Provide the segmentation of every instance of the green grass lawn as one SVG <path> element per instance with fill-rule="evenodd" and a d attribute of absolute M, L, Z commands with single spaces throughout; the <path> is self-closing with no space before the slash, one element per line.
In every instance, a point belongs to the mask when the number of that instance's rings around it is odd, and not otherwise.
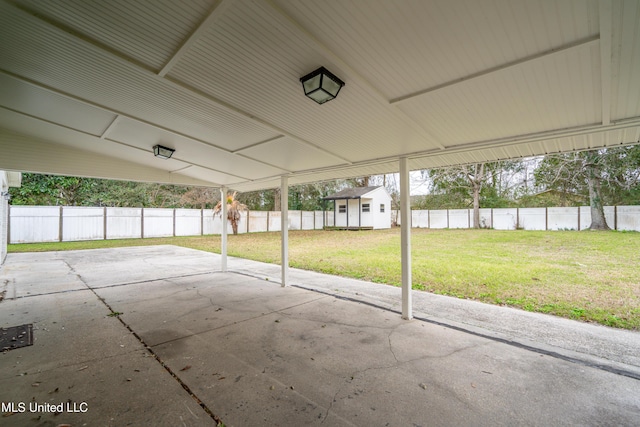
<path fill-rule="evenodd" d="M 413 289 L 503 305 L 621 328 L 640 330 L 640 233 L 627 232 L 551 231 L 443 230 L 413 229 L 412 234 Z M 400 243 L 400 229 L 374 231 L 290 231 L 290 266 L 299 268 L 398 286 L 401 282 Z M 220 253 L 220 236 L 186 237 L 10 245 L 9 252 L 45 251 L 145 245 L 170 244 Z M 228 255 L 276 264 L 280 262 L 280 233 L 255 233 L 229 237 Z"/>

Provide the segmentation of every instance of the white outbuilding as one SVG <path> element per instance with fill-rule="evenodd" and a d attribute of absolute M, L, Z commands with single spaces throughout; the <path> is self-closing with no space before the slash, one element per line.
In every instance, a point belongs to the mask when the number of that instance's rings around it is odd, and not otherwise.
<path fill-rule="evenodd" d="M 391 228 L 391 197 L 385 188 L 381 186 L 374 186 L 370 187 L 365 187 L 349 188 L 323 198 L 323 200 L 333 201 L 334 205 L 334 227 L 342 229 L 386 229 Z"/>

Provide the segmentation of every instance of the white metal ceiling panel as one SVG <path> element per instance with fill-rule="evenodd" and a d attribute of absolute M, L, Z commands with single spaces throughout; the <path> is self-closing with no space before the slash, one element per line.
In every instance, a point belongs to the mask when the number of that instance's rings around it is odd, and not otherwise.
<path fill-rule="evenodd" d="M 282 137 L 249 147 L 238 151 L 238 154 L 270 164 L 291 172 L 301 171 L 331 166 L 335 164 L 338 159 L 314 147 L 300 143 L 287 137 Z"/>
<path fill-rule="evenodd" d="M 277 136 L 275 132 L 194 93 L 186 91 L 178 86 L 91 44 L 35 18 L 0 1 L 0 38 L 4 41 L 0 45 L 0 67 L 12 73 L 82 100 L 89 100 L 100 107 L 185 134 L 230 149 L 235 149 Z"/>
<path fill-rule="evenodd" d="M 612 73 L 614 77 L 612 85 L 612 107 L 611 112 L 613 120 L 640 116 L 640 2 L 636 0 L 613 1 L 613 41 L 612 58 L 613 68 Z"/>
<path fill-rule="evenodd" d="M 211 10 L 218 0 L 199 0 L 160 2 L 155 0 L 58 0 L 52 1 L 30 0 L 20 0 L 19 7 L 30 13 L 47 16 L 47 18 L 79 34 L 84 38 L 98 43 L 123 55 L 154 69 L 159 70 L 179 48 L 181 44 Z"/>
<path fill-rule="evenodd" d="M 101 135 L 116 116 L 112 113 L 57 94 L 53 92 L 27 83 L 0 72 L 0 106 L 74 129 L 97 136 Z"/>
<path fill-rule="evenodd" d="M 384 99 L 350 75 L 348 67 L 342 67 L 323 54 L 321 47 L 306 38 L 304 32 L 265 2 L 240 1 L 237 7 L 229 8 L 219 22 L 203 35 L 172 69 L 169 73 L 169 77 L 218 99 L 223 99 L 233 106 L 262 121 L 270 123 L 284 135 L 310 143 L 341 159 L 343 163 L 397 155 L 405 151 L 418 151 L 435 146 L 424 131 L 401 114 Z M 347 82 L 339 97 L 329 103 L 320 106 L 303 96 L 300 77 L 322 65 Z"/>
<path fill-rule="evenodd" d="M 315 0 L 290 1 L 278 0 L 278 6 L 305 28 L 334 54 L 345 61 L 389 99 L 397 98 L 502 65 L 598 34 L 598 5 L 596 0 L 566 0 L 560 1 L 538 0 L 407 0 L 396 2 L 381 0 L 368 1 L 365 6 L 362 1 L 324 0 L 320 8 Z"/>
<path fill-rule="evenodd" d="M 120 156 L 101 155 L 98 162 L 94 153 L 66 145 L 57 144 L 0 128 L 0 150 L 3 154 L 0 158 L 0 169 L 27 172 L 34 172 L 64 175 L 133 181 L 157 182 L 174 184 L 208 186 L 209 182 L 200 180 L 182 175 L 174 174 L 164 170 L 146 166 L 133 161 L 128 161 Z"/>
<path fill-rule="evenodd" d="M 123 160 L 122 165 L 138 164 L 142 180 L 202 182 L 245 190 L 279 186 L 280 175 L 288 175 L 291 184 L 397 171 L 398 157 L 408 157 L 412 168 L 442 166 L 638 142 L 640 115 L 640 11 L 637 0 L 399 0 L 323 0 L 238 0 L 177 2 L 173 0 L 67 0 L 49 1 L 0 1 L 0 99 L 0 125 L 20 136 L 5 154 L 4 165 L 38 166 L 43 173 L 93 174 L 92 170 L 118 178 L 136 175 L 114 162 L 102 162 L 105 151 Z M 299 77 L 323 65 L 347 82 L 337 99 L 320 106 L 303 96 Z M 150 146 L 163 142 L 177 147 L 176 158 L 159 164 L 150 154 Z M 60 146 L 70 160 L 54 155 L 48 168 L 46 157 L 32 157 L 48 143 Z"/>
<path fill-rule="evenodd" d="M 417 121 L 429 123 L 430 129 L 442 141 L 446 141 L 446 146 L 468 142 L 483 141 L 538 132 L 595 124 L 601 122 L 600 59 L 598 43 L 589 43 L 578 47 L 469 80 L 421 95 L 400 103 L 399 108 Z"/>
<path fill-rule="evenodd" d="M 265 176 L 280 175 L 285 171 L 262 162 L 249 159 L 233 154 L 199 141 L 184 137 L 144 123 L 122 118 L 117 121 L 108 133 L 107 138 L 142 150 L 152 156 L 152 146 L 159 144 L 176 150 L 172 158 L 181 159 L 201 168 L 224 173 L 250 180 L 260 178 Z"/>

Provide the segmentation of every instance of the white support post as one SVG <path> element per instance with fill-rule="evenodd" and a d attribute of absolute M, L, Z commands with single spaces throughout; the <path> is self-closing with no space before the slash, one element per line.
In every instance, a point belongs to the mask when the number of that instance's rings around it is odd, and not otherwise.
<path fill-rule="evenodd" d="M 282 287 L 287 286 L 288 280 L 288 271 L 289 267 L 288 254 L 288 176 L 281 176 L 281 187 L 280 191 L 281 199 L 281 270 L 281 283 Z"/>
<path fill-rule="evenodd" d="M 408 320 L 413 319 L 412 310 L 412 281 L 411 258 L 411 227 L 410 194 L 410 186 L 408 160 L 405 156 L 400 159 L 400 198 L 401 220 L 401 267 L 402 275 L 402 318 Z"/>
<path fill-rule="evenodd" d="M 227 191 L 226 187 L 222 187 L 220 191 L 221 193 L 221 245 L 221 271 L 226 273 L 227 269 Z"/>

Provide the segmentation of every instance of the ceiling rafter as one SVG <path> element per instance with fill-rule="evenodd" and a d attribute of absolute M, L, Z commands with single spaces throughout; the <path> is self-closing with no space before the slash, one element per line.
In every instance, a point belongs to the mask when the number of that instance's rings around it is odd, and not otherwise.
<path fill-rule="evenodd" d="M 411 160 L 444 155 L 473 152 L 473 150 L 501 148 L 561 138 L 589 135 L 594 133 L 598 133 L 631 128 L 637 128 L 640 133 L 640 117 L 635 117 L 613 122 L 609 126 L 604 126 L 598 123 L 586 126 L 580 126 L 572 128 L 560 129 L 527 135 L 514 136 L 506 138 L 478 142 L 468 143 L 448 147 L 444 151 L 436 149 L 427 150 L 419 152 L 409 153 L 405 155 Z M 357 167 L 370 166 L 378 164 L 383 164 L 399 160 L 397 156 L 391 156 L 375 159 L 352 163 L 349 167 Z M 321 172 L 327 172 L 346 168 L 338 166 L 329 166 L 301 171 L 297 171 L 294 175 L 299 176 L 309 175 Z M 259 180 L 253 180 L 252 182 L 268 181 L 279 177 L 275 175 Z"/>
<path fill-rule="evenodd" d="M 100 136 L 101 139 L 106 139 L 108 134 L 112 131 L 120 120 L 121 116 L 117 114 L 114 118 L 105 129 Z"/>
<path fill-rule="evenodd" d="M 229 111 L 263 126 L 268 129 L 280 134 L 280 136 L 285 136 L 305 145 L 311 147 L 342 161 L 346 164 L 351 164 L 352 161 L 344 157 L 323 148 L 285 130 L 263 119 L 257 117 L 226 102 L 214 97 L 178 80 L 173 79 L 169 76 L 165 76 L 162 80 L 188 91 L 192 95 L 196 95 L 207 101 L 213 102 Z"/>
<path fill-rule="evenodd" d="M 360 83 L 367 87 L 380 101 L 384 105 L 391 105 L 387 97 L 376 87 L 352 67 L 344 60 L 334 53 L 319 40 L 308 30 L 283 10 L 272 0 L 266 0 L 265 3 L 269 5 L 273 10 L 283 18 L 307 39 L 311 41 L 318 51 L 345 70 L 347 70 L 350 76 L 357 79 Z M 446 148 L 441 142 L 426 129 L 398 108 L 392 108 L 392 111 L 404 120 L 408 124 L 422 135 L 422 137 L 434 144 L 441 149 Z"/>
<path fill-rule="evenodd" d="M 550 50 L 526 57 L 504 64 L 474 73 L 470 75 L 450 81 L 425 89 L 401 96 L 390 100 L 391 104 L 396 105 L 408 100 L 412 99 L 466 82 L 485 76 L 508 69 L 530 63 L 541 59 L 550 57 L 573 49 L 586 47 L 596 43 L 600 40 L 600 37 L 597 35 L 573 42 Z"/>
<path fill-rule="evenodd" d="M 228 154 L 238 155 L 229 150 L 208 142 L 156 124 L 147 121 L 90 101 L 75 96 L 21 76 L 19 76 L 5 70 L 0 69 L 0 73 L 7 75 L 23 82 L 58 95 L 87 105 L 105 111 L 117 116 L 107 127 L 101 135 L 93 135 L 109 141 L 127 146 L 130 146 L 114 140 L 107 137 L 108 134 L 123 118 L 146 125 L 191 141 L 219 150 Z M 251 160 L 269 167 L 273 166 L 257 159 L 252 158 Z M 81 133 L 90 135 L 90 134 L 74 128 L 68 129 Z M 31 117 L 33 117 L 21 112 L 16 111 L 17 113 Z M 47 122 L 47 121 L 38 117 L 32 118 Z M 232 175 L 221 171 L 216 171 L 225 174 Z M 285 169 L 278 167 L 278 169 L 285 171 Z M 53 122 L 57 126 L 63 126 L 61 125 Z"/>
<path fill-rule="evenodd" d="M 161 77 L 164 77 L 171 69 L 189 50 L 200 38 L 205 32 L 217 22 L 224 13 L 230 7 L 235 0 L 221 0 L 215 4 L 210 12 L 194 30 L 183 42 L 179 48 L 165 64 L 157 74 Z"/>
<path fill-rule="evenodd" d="M 161 76 L 155 71 L 133 59 L 120 53 L 93 39 L 85 36 L 55 20 L 43 17 L 27 8 L 11 3 L 15 7 L 28 14 L 32 17 L 73 37 L 110 56 L 115 61 L 137 69 L 152 78 L 157 79 L 191 96 L 195 96 L 207 102 L 212 103 L 239 117 L 249 120 L 268 129 L 289 137 L 300 143 L 314 148 L 342 161 L 346 164 L 351 164 L 350 160 L 314 144 L 300 137 L 282 129 L 267 121 L 257 117 L 243 110 L 181 82 L 166 76 Z M 184 135 L 145 120 L 119 112 L 105 106 L 99 105 L 52 88 L 0 69 L 0 71 L 12 76 L 42 87 L 50 91 L 73 99 L 140 122 L 199 142 L 232 154 L 233 152 L 211 143 L 190 136 Z M 214 22 L 222 11 L 230 7 L 235 0 L 231 0 L 228 4 L 225 0 L 225 6 L 216 15 L 215 10 L 208 17 L 215 16 Z M 264 165 L 271 166 L 258 159 L 251 159 Z M 202 33 L 196 30 L 198 38 Z"/>

